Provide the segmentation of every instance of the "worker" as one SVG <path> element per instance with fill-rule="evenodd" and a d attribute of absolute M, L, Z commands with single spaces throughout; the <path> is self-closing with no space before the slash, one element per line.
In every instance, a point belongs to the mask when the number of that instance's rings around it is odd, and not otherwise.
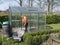
<path fill-rule="evenodd" d="M 25 32 L 27 32 L 28 24 L 28 20 L 26 16 L 22 16 L 22 23 L 24 24 L 25 28 Z"/>

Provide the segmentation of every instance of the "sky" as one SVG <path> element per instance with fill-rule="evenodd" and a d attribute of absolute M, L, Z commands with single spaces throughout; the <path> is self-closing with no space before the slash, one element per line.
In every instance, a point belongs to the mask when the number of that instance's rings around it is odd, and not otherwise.
<path fill-rule="evenodd" d="M 19 4 L 14 0 L 0 0 L 0 10 L 4 11 L 5 10 L 9 8 L 9 6 L 19 6 Z M 56 6 L 56 8 L 54 8 L 54 12 L 56 10 L 60 10 L 60 6 Z M 24 1 L 23 5 L 25 5 L 27 3 L 25 2 Z M 16 0 L 18 1 L 20 0 Z M 27 0 L 25 0 L 25 1 L 26 1 Z M 35 5 L 36 5 L 36 4 L 35 3 Z M 25 3 L 25 4 L 24 4 L 24 3 Z"/>
<path fill-rule="evenodd" d="M 4 11 L 5 10 L 9 8 L 9 6 L 19 6 L 19 5 L 16 1 L 12 0 L 1 0 L 0 3 L 0 10 Z M 17 1 L 18 1 L 19 0 L 17 0 Z"/>

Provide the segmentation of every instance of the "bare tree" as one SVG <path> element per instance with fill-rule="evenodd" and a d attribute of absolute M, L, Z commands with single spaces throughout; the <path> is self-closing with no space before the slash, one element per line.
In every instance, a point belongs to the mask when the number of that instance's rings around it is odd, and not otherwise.
<path fill-rule="evenodd" d="M 35 0 L 29 0 L 29 7 L 33 7 L 33 1 Z"/>
<path fill-rule="evenodd" d="M 55 4 L 54 5 L 54 0 L 51 0 L 51 6 L 50 13 L 53 14 L 53 7 Z"/>
<path fill-rule="evenodd" d="M 48 8 L 47 10 L 47 14 L 52 14 L 54 4 L 54 0 L 47 0 L 47 4 Z"/>
<path fill-rule="evenodd" d="M 38 4 L 40 8 L 42 8 L 42 4 L 41 0 L 37 0 L 40 2 Z"/>
<path fill-rule="evenodd" d="M 23 0 L 19 0 L 20 1 L 20 5 L 22 8 L 22 4 Z"/>
<path fill-rule="evenodd" d="M 47 7 L 48 5 L 47 11 L 47 15 L 50 14 L 50 3 L 51 5 L 50 0 L 47 0 Z"/>
<path fill-rule="evenodd" d="M 23 0 L 18 0 L 20 1 L 15 0 L 22 8 L 22 4 Z"/>

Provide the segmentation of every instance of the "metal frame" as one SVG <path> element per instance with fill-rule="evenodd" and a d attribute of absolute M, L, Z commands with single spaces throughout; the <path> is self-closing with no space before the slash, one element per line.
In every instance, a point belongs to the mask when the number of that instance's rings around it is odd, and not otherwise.
<path fill-rule="evenodd" d="M 16 8 L 15 11 L 18 11 L 16 13 L 21 14 L 21 16 L 24 14 L 29 14 L 30 16 L 30 20 L 31 22 L 31 17 L 33 13 L 36 14 L 37 14 L 37 18 L 38 22 L 37 21 L 38 29 L 39 30 L 40 30 L 39 27 L 39 18 L 40 14 L 44 14 L 47 14 L 45 12 L 45 11 L 38 9 L 40 8 L 32 7 L 19 7 L 19 8 L 18 7 L 9 7 L 9 18 L 10 26 L 12 26 L 12 16 L 14 12 L 12 8 Z M 46 15 L 45 15 L 45 19 L 44 17 L 45 23 L 45 27 L 44 27 L 46 30 Z M 16 9 L 18 8 L 18 9 L 20 10 L 19 11 Z M 22 30 L 22 26 L 21 24 L 21 28 Z M 31 10 L 29 9 L 31 8 Z M 27 8 L 28 8 L 28 9 L 27 10 Z M 35 8 L 35 9 L 34 10 L 34 8 Z M 28 13 L 28 11 L 29 11 L 29 12 Z M 30 27 L 31 29 L 31 26 Z"/>

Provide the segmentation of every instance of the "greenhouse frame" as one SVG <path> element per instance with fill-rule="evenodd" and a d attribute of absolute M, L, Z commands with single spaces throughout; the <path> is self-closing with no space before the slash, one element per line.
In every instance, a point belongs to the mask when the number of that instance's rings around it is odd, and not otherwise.
<path fill-rule="evenodd" d="M 10 6 L 9 9 L 9 18 L 10 28 L 11 26 L 12 30 L 16 31 L 17 30 L 24 30 L 24 25 L 22 23 L 21 18 L 22 16 L 26 16 L 28 19 L 28 32 L 32 31 L 41 30 L 45 30 L 46 28 L 46 12 L 43 10 L 39 8 L 35 7 L 18 7 Z"/>

